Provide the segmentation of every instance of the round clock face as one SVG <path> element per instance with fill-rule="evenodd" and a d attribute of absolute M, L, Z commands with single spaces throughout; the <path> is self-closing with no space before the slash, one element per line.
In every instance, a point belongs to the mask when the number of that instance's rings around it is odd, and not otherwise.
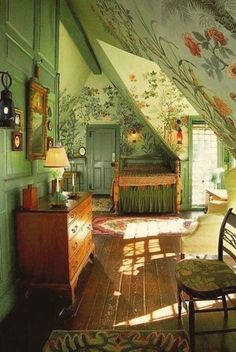
<path fill-rule="evenodd" d="M 84 156 L 86 152 L 86 149 L 84 147 L 80 147 L 79 152 L 81 156 Z"/>

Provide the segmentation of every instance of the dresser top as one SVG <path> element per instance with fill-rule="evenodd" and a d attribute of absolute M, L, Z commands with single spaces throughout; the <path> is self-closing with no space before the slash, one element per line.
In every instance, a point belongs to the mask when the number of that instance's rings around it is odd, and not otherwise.
<path fill-rule="evenodd" d="M 91 193 L 85 192 L 80 192 L 76 193 L 76 197 L 71 198 L 70 200 L 70 193 L 68 192 L 63 192 L 68 198 L 66 203 L 65 206 L 59 206 L 51 205 L 50 198 L 51 200 L 52 195 L 49 195 L 45 197 L 39 198 L 38 207 L 36 208 L 26 209 L 22 207 L 18 209 L 17 210 L 17 211 L 24 212 L 53 212 L 68 213 L 80 204 L 84 202 L 87 198 L 91 197 Z"/>

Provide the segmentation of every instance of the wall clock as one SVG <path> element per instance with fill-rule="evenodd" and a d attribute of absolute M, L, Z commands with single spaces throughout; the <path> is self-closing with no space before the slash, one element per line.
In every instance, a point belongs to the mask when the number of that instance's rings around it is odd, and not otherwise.
<path fill-rule="evenodd" d="M 86 154 L 86 150 L 85 147 L 80 147 L 79 149 L 79 153 L 82 157 L 83 156 Z"/>

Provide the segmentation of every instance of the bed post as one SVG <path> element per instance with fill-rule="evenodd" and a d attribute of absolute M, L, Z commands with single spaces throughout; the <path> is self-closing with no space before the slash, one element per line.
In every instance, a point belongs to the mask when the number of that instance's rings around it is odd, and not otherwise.
<path fill-rule="evenodd" d="M 181 189 L 180 172 L 180 161 L 178 160 L 176 160 L 175 163 L 176 182 L 176 213 L 178 214 L 180 212 L 181 196 Z"/>
<path fill-rule="evenodd" d="M 115 161 L 114 172 L 114 177 L 113 190 L 113 194 L 114 210 L 115 214 L 118 214 L 119 205 L 118 207 L 119 201 L 119 162 L 117 161 Z"/>

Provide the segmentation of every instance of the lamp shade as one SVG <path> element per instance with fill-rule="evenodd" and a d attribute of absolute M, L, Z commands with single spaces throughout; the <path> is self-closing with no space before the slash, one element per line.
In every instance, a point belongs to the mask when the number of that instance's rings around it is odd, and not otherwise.
<path fill-rule="evenodd" d="M 48 149 L 46 156 L 45 167 L 56 168 L 60 168 L 69 167 L 70 165 L 67 155 L 65 151 L 64 147 L 60 146 L 56 146 Z"/>

